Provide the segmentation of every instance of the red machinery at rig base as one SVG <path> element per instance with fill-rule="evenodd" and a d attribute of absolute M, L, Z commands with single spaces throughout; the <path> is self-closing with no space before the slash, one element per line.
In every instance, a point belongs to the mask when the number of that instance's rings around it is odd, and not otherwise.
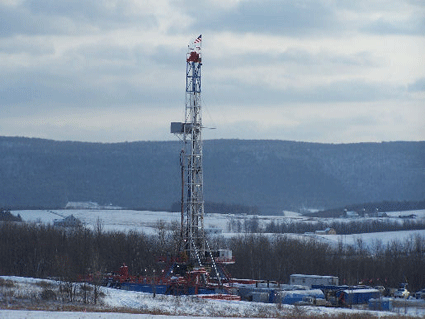
<path fill-rule="evenodd" d="M 120 267 L 119 273 L 105 276 L 103 284 L 109 287 L 127 290 L 147 292 L 152 293 L 176 295 L 203 295 L 205 299 L 207 295 L 215 295 L 213 299 L 241 300 L 239 296 L 235 295 L 234 283 L 239 282 L 226 276 L 230 276 L 225 269 L 221 266 L 221 278 L 211 277 L 211 270 L 204 267 L 193 267 L 186 262 L 176 259 L 171 259 L 166 262 L 160 258 L 160 263 L 164 263 L 163 269 L 157 273 L 153 270 L 151 275 L 147 276 L 143 276 L 139 275 L 135 276 L 129 274 L 128 266 L 124 264 Z"/>

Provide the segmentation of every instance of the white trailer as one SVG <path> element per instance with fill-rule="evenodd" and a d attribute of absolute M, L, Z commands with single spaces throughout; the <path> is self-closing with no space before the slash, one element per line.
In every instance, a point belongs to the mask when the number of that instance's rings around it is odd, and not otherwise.
<path fill-rule="evenodd" d="M 290 285 L 296 285 L 307 286 L 308 288 L 312 288 L 312 285 L 324 285 L 326 286 L 339 285 L 339 281 L 338 277 L 334 276 L 325 276 L 313 275 L 297 274 L 293 274 L 291 275 L 290 276 Z"/>

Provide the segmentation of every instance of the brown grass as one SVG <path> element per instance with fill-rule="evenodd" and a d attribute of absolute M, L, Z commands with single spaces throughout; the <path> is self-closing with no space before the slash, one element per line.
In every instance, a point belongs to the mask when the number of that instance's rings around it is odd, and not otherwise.
<path fill-rule="evenodd" d="M 45 289 L 52 288 L 54 285 L 52 283 L 45 281 L 42 281 L 35 283 L 35 285 Z"/>
<path fill-rule="evenodd" d="M 0 278 L 0 287 L 11 288 L 15 287 L 15 285 L 13 281 L 11 280 L 6 280 L 2 278 Z"/>

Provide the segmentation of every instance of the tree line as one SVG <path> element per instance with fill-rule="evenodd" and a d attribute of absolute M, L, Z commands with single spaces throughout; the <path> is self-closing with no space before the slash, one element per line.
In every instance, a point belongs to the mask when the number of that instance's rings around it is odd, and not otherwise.
<path fill-rule="evenodd" d="M 380 212 L 397 212 L 406 211 L 421 210 L 425 209 L 425 200 L 417 201 L 406 201 L 387 201 L 368 203 L 357 204 L 349 205 L 343 208 L 343 207 L 328 209 L 312 213 L 307 212 L 309 216 L 314 217 L 340 217 L 344 211 L 354 211 L 364 216 L 366 213 L 370 216 L 376 216 Z"/>
<path fill-rule="evenodd" d="M 251 206 L 247 205 L 235 204 L 217 203 L 213 202 L 205 201 L 204 205 L 204 209 L 206 213 L 213 214 L 225 214 L 248 215 L 256 215 L 260 214 L 260 209 L 256 206 Z M 171 207 L 171 212 L 177 212 L 181 211 L 181 202 L 174 202 Z"/>
<path fill-rule="evenodd" d="M 425 221 L 413 219 L 381 219 L 365 220 L 335 221 L 299 221 L 289 220 L 280 222 L 272 220 L 267 223 L 260 223 L 259 217 L 255 215 L 250 217 L 244 216 L 230 218 L 227 224 L 227 229 L 229 232 L 244 233 L 274 233 L 278 234 L 293 233 L 299 234 L 310 233 L 320 230 L 324 230 L 327 228 L 331 228 L 335 230 L 337 234 L 344 235 L 366 233 L 411 230 L 420 230 L 425 229 Z"/>
<path fill-rule="evenodd" d="M 19 214 L 16 216 L 12 214 L 11 213 L 9 210 L 4 209 L 0 209 L 0 221 L 13 221 L 22 222 L 22 218 Z"/>
<path fill-rule="evenodd" d="M 230 241 L 230 246 L 236 259 L 236 264 L 230 267 L 232 274 L 242 278 L 267 279 L 288 282 L 291 274 L 299 273 L 304 274 L 327 275 L 337 276 L 341 284 L 353 285 L 362 284 L 373 286 L 398 287 L 401 282 L 408 282 L 410 291 L 417 291 L 425 286 L 425 238 L 417 236 L 403 242 L 393 241 L 387 245 L 377 241 L 372 248 L 368 247 L 359 239 L 355 246 L 346 246 L 341 243 L 335 248 L 327 244 L 318 242 L 313 239 L 309 239 L 304 241 L 292 239 L 286 236 L 276 236 L 271 239 L 263 235 L 246 234 L 235 238 Z"/>
<path fill-rule="evenodd" d="M 395 240 L 387 244 L 378 241 L 371 247 L 367 247 L 359 237 L 355 246 L 345 246 L 342 242 L 336 247 L 310 239 L 304 240 L 296 240 L 284 235 L 267 236 L 247 233 L 232 238 L 214 237 L 210 239 L 211 249 L 224 248 L 231 248 L 236 259 L 236 263 L 227 267 L 233 277 L 272 280 L 287 283 L 291 274 L 297 273 L 338 276 L 341 284 L 355 285 L 361 282 L 370 285 L 382 285 L 388 287 L 397 287 L 402 282 L 408 282 L 411 290 L 415 291 L 425 287 L 425 238 L 417 236 L 401 242 Z M 0 230 L 0 274 L 43 278 L 54 277 L 70 280 L 77 280 L 78 276 L 96 272 L 105 273 L 118 270 L 122 263 L 126 263 L 133 275 L 151 275 L 154 269 L 159 273 L 161 265 L 156 262 L 156 257 L 175 253 L 178 225 L 158 222 L 156 235 L 152 235 L 131 231 L 126 233 L 115 231 L 104 231 L 100 221 L 93 231 L 82 227 L 71 230 L 56 228 L 50 225 L 44 225 L 8 222 L 1 222 Z"/>

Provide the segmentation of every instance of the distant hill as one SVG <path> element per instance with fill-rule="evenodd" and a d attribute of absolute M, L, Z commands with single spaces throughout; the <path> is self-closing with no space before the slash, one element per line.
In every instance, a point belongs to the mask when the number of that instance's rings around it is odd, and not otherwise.
<path fill-rule="evenodd" d="M 338 144 L 326 144 L 268 140 L 206 140 L 204 144 L 204 197 L 207 202 L 257 207 L 261 213 L 280 213 L 283 209 L 296 210 L 306 208 L 317 208 L 324 209 L 354 204 L 387 201 L 419 201 L 425 199 L 425 142 L 401 142 Z M 179 156 L 181 146 L 179 142 L 86 143 L 80 142 L 63 142 L 41 139 L 17 137 L 0 137 L 0 207 L 38 207 L 43 208 L 64 207 L 67 202 L 93 201 L 103 205 L 113 204 L 121 207 L 170 210 L 173 203 L 180 201 Z"/>

